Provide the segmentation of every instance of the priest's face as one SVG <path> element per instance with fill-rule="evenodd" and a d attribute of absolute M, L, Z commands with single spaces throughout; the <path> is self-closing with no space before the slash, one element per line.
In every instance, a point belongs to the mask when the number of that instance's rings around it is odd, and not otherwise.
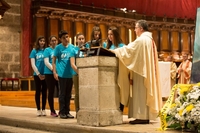
<path fill-rule="evenodd" d="M 143 30 L 143 28 L 137 23 L 136 22 L 135 28 L 135 32 L 138 37 L 142 34 Z"/>

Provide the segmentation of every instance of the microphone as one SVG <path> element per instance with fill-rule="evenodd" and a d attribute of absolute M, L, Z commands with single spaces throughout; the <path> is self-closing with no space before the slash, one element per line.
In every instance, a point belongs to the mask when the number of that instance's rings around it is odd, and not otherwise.
<path fill-rule="evenodd" d="M 79 47 L 85 49 L 87 44 L 87 43 L 83 44 Z"/>
<path fill-rule="evenodd" d="M 87 44 L 95 44 L 100 42 L 102 40 L 100 39 L 96 40 L 92 40 L 85 43 Z"/>
<path fill-rule="evenodd" d="M 100 46 L 99 42 L 103 39 L 99 39 L 97 40 L 91 40 L 85 43 L 88 44 L 89 44 L 89 46 L 90 48 L 94 46 Z"/>

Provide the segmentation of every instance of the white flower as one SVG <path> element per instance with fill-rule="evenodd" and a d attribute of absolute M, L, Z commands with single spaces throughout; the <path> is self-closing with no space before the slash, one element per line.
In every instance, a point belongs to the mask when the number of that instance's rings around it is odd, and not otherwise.
<path fill-rule="evenodd" d="M 169 115 L 174 119 L 169 119 L 172 121 L 168 121 L 168 125 L 176 123 L 178 121 L 182 122 L 186 121 L 190 122 L 192 121 L 200 124 L 200 99 L 199 101 L 200 95 L 200 89 L 199 85 L 194 85 L 192 89 L 183 88 L 185 89 L 181 91 L 181 88 L 178 88 L 177 91 L 179 95 L 180 96 L 176 98 L 173 105 L 168 111 L 168 115 Z M 183 92 L 184 90 L 184 94 Z"/>

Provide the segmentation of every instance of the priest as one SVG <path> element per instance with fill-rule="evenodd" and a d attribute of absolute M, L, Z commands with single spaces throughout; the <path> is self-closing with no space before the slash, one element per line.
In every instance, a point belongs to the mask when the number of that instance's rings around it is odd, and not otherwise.
<path fill-rule="evenodd" d="M 122 66 L 128 68 L 131 72 L 133 76 L 133 81 L 132 90 L 130 91 L 130 95 L 128 103 L 129 107 L 128 117 L 131 118 L 135 118 L 135 120 L 128 122 L 131 124 L 148 124 L 150 120 L 156 120 L 157 117 L 160 110 L 162 106 L 161 90 L 160 87 L 158 62 L 157 51 L 156 45 L 152 37 L 152 32 L 151 34 L 148 30 L 148 25 L 146 21 L 144 20 L 138 20 L 135 24 L 135 32 L 137 36 L 137 39 L 133 42 L 130 43 L 126 46 L 112 50 L 123 64 Z M 123 79 L 123 75 L 119 78 Z M 121 69 L 123 68 L 118 68 Z"/>

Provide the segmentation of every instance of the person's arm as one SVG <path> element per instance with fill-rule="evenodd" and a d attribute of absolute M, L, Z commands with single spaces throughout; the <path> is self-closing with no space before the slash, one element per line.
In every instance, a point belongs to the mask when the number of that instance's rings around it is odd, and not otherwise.
<path fill-rule="evenodd" d="M 36 74 L 37 75 L 41 74 L 40 73 L 37 68 L 35 64 L 35 58 L 31 58 L 31 65 L 33 70 Z"/>
<path fill-rule="evenodd" d="M 75 57 L 71 57 L 70 60 L 71 67 L 72 67 L 74 71 L 78 74 L 78 70 L 76 65 L 75 64 Z"/>
<path fill-rule="evenodd" d="M 32 68 L 36 74 L 40 79 L 40 80 L 44 80 L 45 79 L 44 75 L 41 75 L 37 68 L 35 64 L 35 58 L 31 58 L 31 64 Z"/>
<path fill-rule="evenodd" d="M 55 79 L 58 80 L 58 75 L 56 71 L 56 58 L 57 57 L 53 56 L 52 64 L 53 70 L 53 74 Z"/>
<path fill-rule="evenodd" d="M 191 73 L 192 64 L 188 59 L 188 64 L 189 62 L 188 66 L 184 72 L 185 74 L 185 79 L 190 79 Z"/>
<path fill-rule="evenodd" d="M 47 67 L 52 71 L 53 69 L 52 64 L 50 64 L 49 59 L 47 56 L 45 59 L 44 57 L 44 62 Z"/>

